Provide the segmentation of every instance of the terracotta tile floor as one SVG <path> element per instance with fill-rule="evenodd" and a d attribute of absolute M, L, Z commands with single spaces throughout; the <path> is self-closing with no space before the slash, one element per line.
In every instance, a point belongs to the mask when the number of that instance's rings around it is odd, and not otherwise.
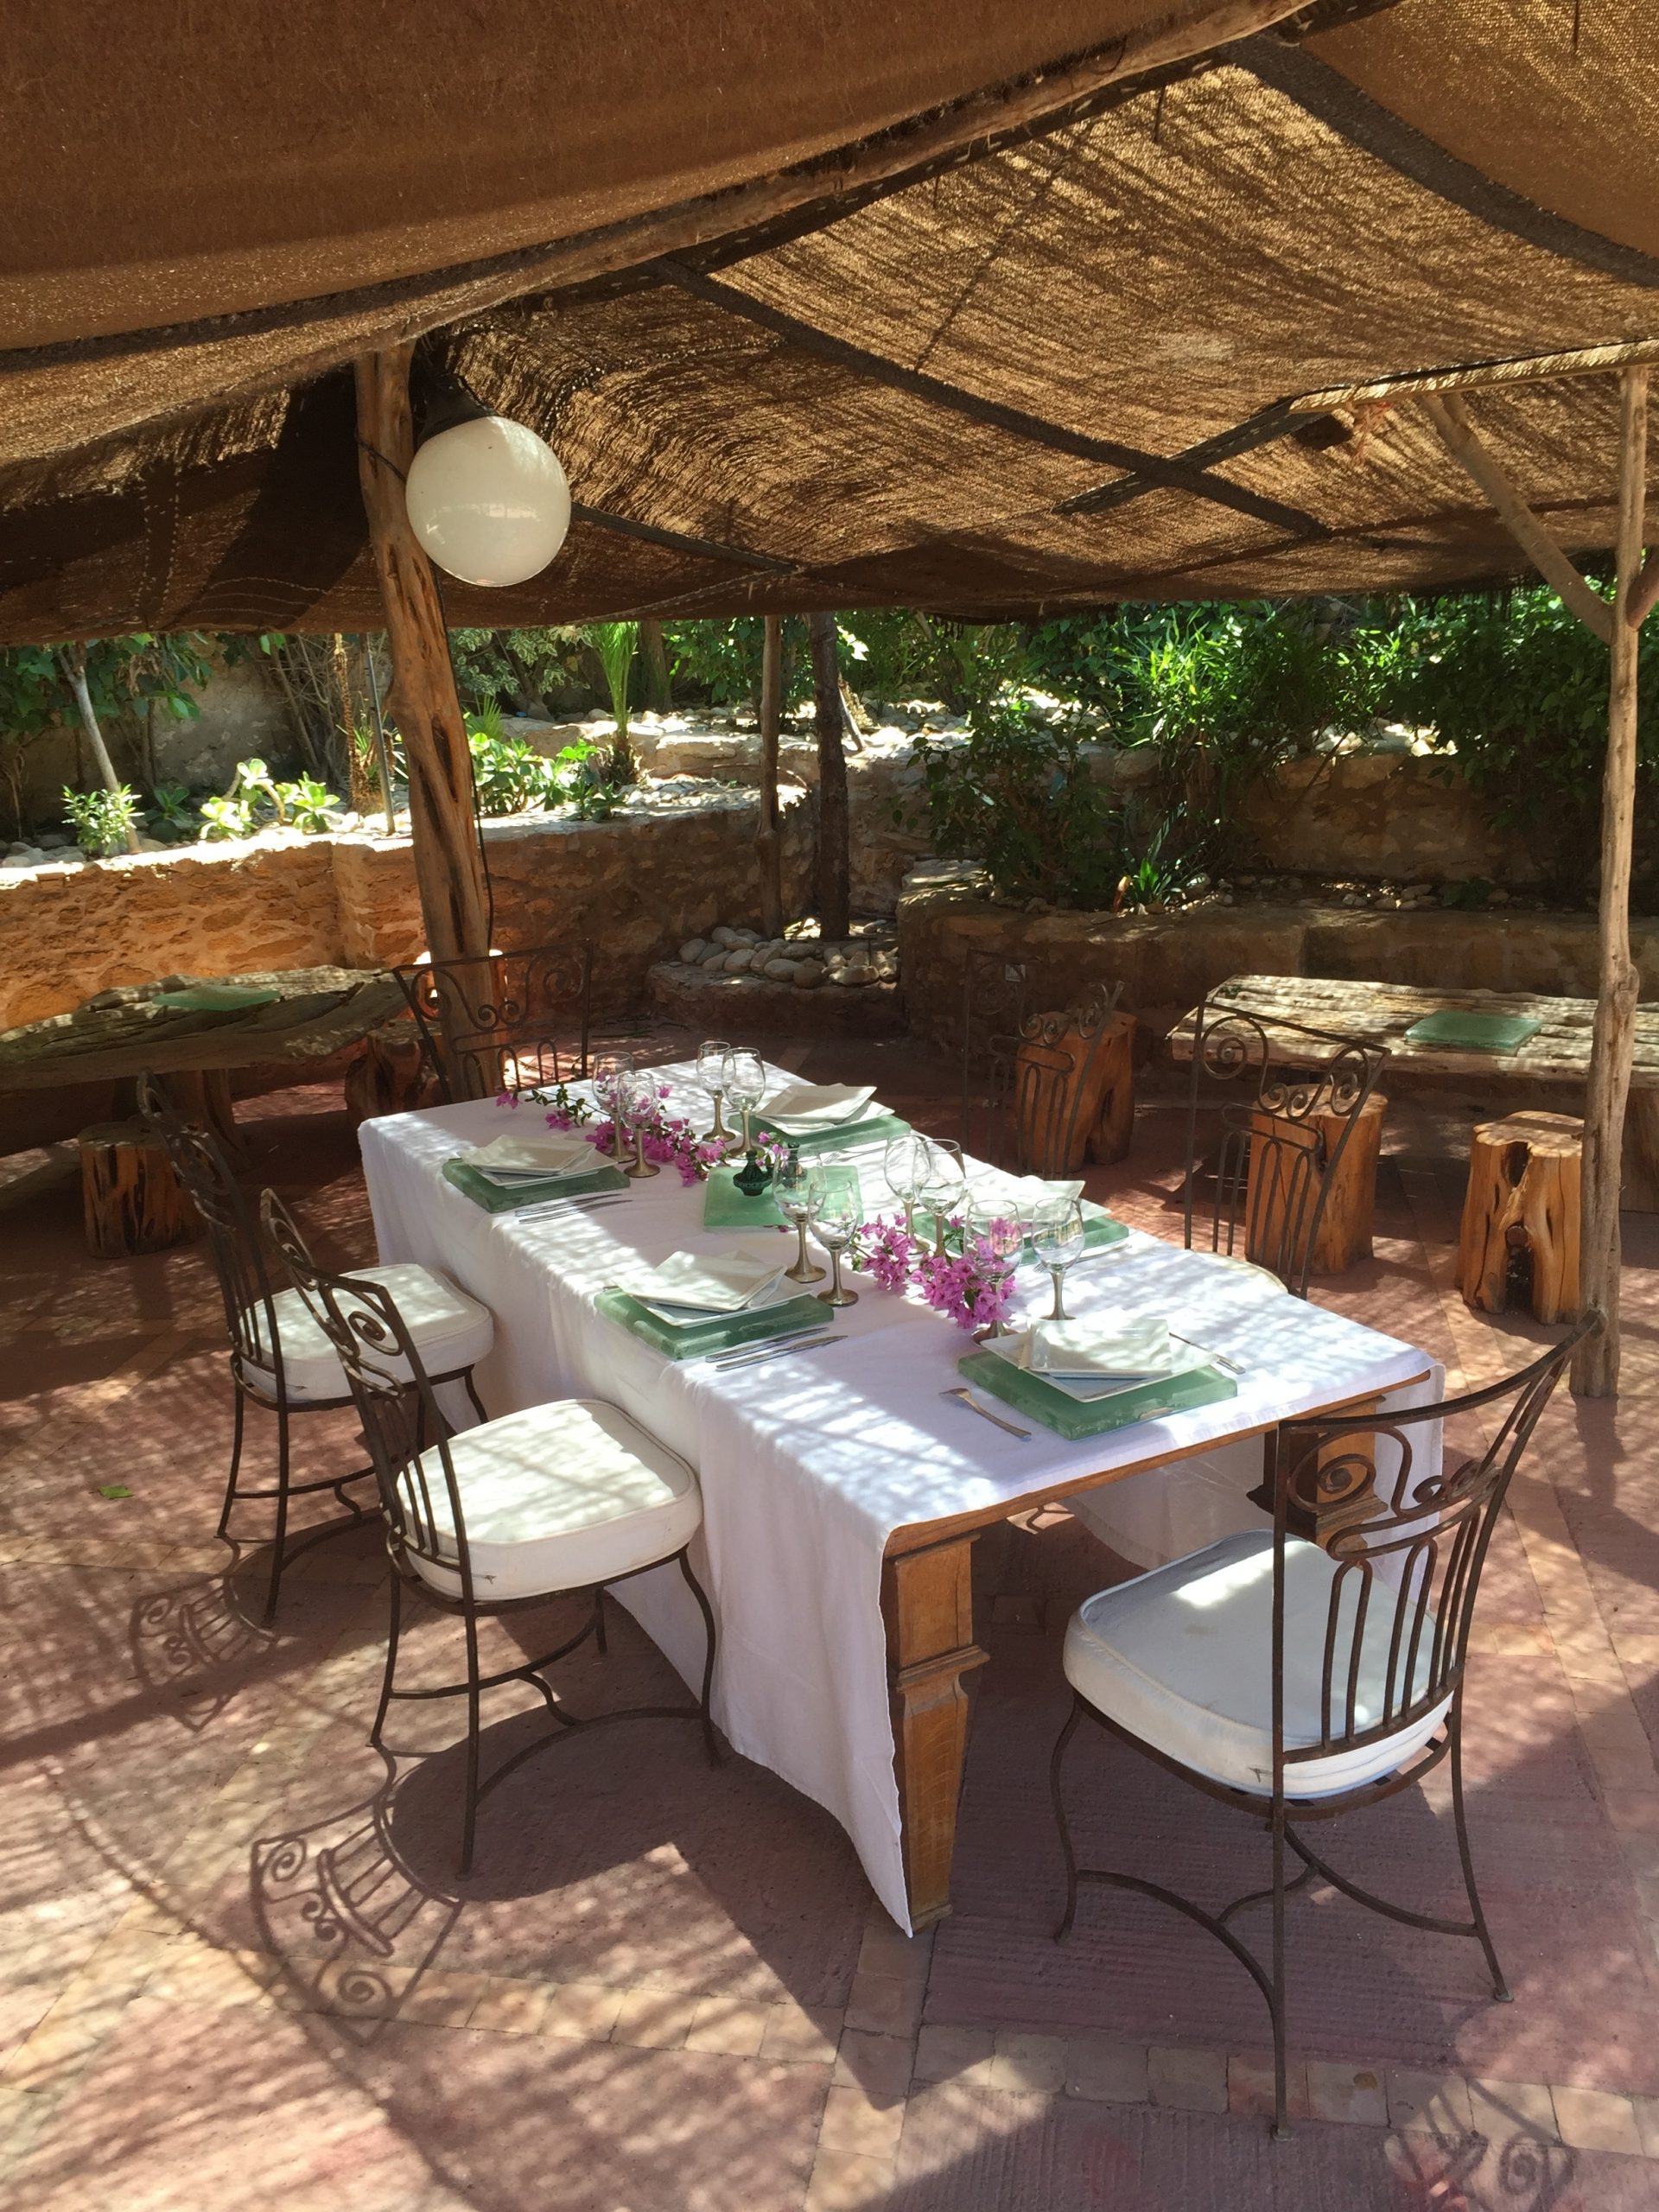
<path fill-rule="evenodd" d="M 1327 1893 L 1292 1909 L 1295 2139 L 1274 2146 L 1262 2127 L 1264 2018 L 1250 1986 L 1196 1930 L 1096 1892 L 1065 1949 L 1049 1942 L 1058 1873 L 1044 1770 L 1061 1709 L 1057 1638 L 1075 1600 L 1123 1570 L 1064 1515 L 981 1541 L 982 1671 L 962 1817 L 955 1914 L 931 1938 L 900 1939 L 829 1819 L 767 1773 L 737 1761 L 711 1773 L 688 1730 L 586 1738 L 522 1769 L 486 1807 L 474 1878 L 454 1882 L 453 1713 L 422 1711 L 387 1760 L 365 1744 L 383 1632 L 383 1568 L 371 1533 L 322 1546 L 293 1572 L 274 1637 L 253 1625 L 262 1556 L 213 1541 L 231 1421 L 213 1287 L 195 1247 L 118 1266 L 85 1257 L 73 1184 L 24 1159 L 1 1190 L 0 1579 L 7 1787 L 0 1794 L 0 2192 L 13 2212 L 792 2212 L 891 2206 L 899 2212 L 1310 2212 L 1310 2208 L 1612 2212 L 1659 2202 L 1659 1223 L 1627 1220 L 1627 1391 L 1616 1408 L 1556 1400 L 1494 1548 L 1470 1691 L 1471 1828 L 1516 2003 L 1487 2003 L 1470 1948 L 1380 1923 Z M 1450 1289 L 1452 1247 L 1472 1100 L 1395 1100 L 1381 1179 L 1376 1260 L 1318 1295 L 1424 1345 L 1470 1384 L 1519 1363 L 1538 1331 L 1471 1317 Z M 1096 1742 L 1073 1766 L 1081 1827 L 1125 1866 L 1158 1861 L 1210 1895 L 1246 1885 L 1261 1845 L 1127 1755 Z M 321 1249 L 341 1260 L 370 1251 L 365 1200 L 339 1095 L 317 1088 L 246 1103 L 251 1174 L 289 1195 Z M 1344 1825 L 1358 1878 L 1405 1880 L 1432 1910 L 1456 1882 L 1444 1795 L 1432 1789 Z M 809 1074 L 864 1074 L 925 1122 L 950 1126 L 951 1069 L 907 1044 L 783 1048 Z M 1144 1226 L 1173 1234 L 1180 1114 L 1148 1085 L 1131 1160 L 1092 1183 Z M 617 1624 L 603 1694 L 666 1689 L 666 1668 L 629 1622 Z M 351 1421 L 326 1418 L 302 1427 L 308 1465 L 354 1463 Z M 507 1701 L 491 1736 L 505 1752 L 525 1726 Z M 574 1703 L 597 1671 L 586 1656 L 568 1669 Z M 421 1630 L 421 1663 L 443 1665 L 436 1635 Z"/>

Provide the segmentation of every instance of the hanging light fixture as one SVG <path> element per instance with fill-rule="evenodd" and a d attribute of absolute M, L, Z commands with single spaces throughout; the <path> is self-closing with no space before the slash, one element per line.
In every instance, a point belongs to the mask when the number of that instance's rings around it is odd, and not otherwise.
<path fill-rule="evenodd" d="M 500 416 L 475 413 L 427 437 L 414 456 L 406 481 L 407 512 L 417 538 L 434 563 L 461 581 L 479 586 L 504 587 L 523 582 L 544 569 L 563 546 L 571 519 L 571 493 L 563 469 L 550 445 L 528 426 Z"/>

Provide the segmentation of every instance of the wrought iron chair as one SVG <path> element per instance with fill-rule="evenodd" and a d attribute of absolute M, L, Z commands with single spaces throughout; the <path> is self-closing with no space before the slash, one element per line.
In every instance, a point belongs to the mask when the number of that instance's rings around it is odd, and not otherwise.
<path fill-rule="evenodd" d="M 701 1492 L 692 1469 L 604 1400 L 554 1401 L 453 1435 L 438 1415 L 419 1352 L 392 1294 L 362 1274 L 322 1274 L 273 1192 L 263 1198 L 264 1220 L 347 1374 L 372 1457 L 392 1564 L 390 1630 L 383 1687 L 369 1741 L 378 1748 L 391 1700 L 465 1696 L 468 1718 L 460 1874 L 470 1872 L 478 1803 L 530 1756 L 570 1734 L 623 1719 L 671 1718 L 698 1720 L 712 1764 L 721 1756 L 709 1708 L 717 1645 L 714 1613 L 690 1562 L 689 1546 L 702 1522 Z M 696 1705 L 633 1707 L 585 1718 L 569 1713 L 543 1678 L 544 1670 L 593 1636 L 601 1655 L 607 1647 L 603 1599 L 608 1586 L 664 1564 L 677 1563 L 701 1611 L 707 1638 L 701 1694 Z M 482 1618 L 525 1610 L 575 1591 L 592 1598 L 583 1626 L 542 1656 L 485 1675 L 480 1669 L 478 1624 Z M 405 1593 L 461 1618 L 465 1644 L 466 1677 L 438 1686 L 397 1688 L 396 1680 Z M 481 1693 L 508 1681 L 524 1681 L 541 1693 L 553 1725 L 479 1780 Z"/>
<path fill-rule="evenodd" d="M 1274 2134 L 1286 2130 L 1285 1899 L 1318 1877 L 1346 1897 L 1407 1925 L 1478 1941 L 1500 2002 L 1510 1999 L 1478 1891 L 1465 1824 L 1461 1756 L 1464 1678 L 1470 1630 L 1490 1540 L 1515 1467 L 1587 1323 L 1527 1369 L 1459 1399 L 1386 1414 L 1285 1421 L 1272 1443 L 1274 1528 L 1235 1536 L 1088 1599 L 1069 1623 L 1064 1662 L 1074 1700 L 1051 1760 L 1051 1787 L 1066 1874 L 1066 1906 L 1055 1940 L 1072 1929 L 1080 1882 L 1103 1883 L 1158 1899 L 1213 1935 L 1251 1975 L 1268 2005 L 1275 2055 Z M 1066 1748 L 1085 1717 L 1183 1781 L 1268 1827 L 1271 1840 L 1272 1883 L 1212 1913 L 1172 1890 L 1133 1874 L 1077 1866 L 1061 1784 Z M 1421 1913 L 1377 1897 L 1336 1871 L 1302 1839 L 1300 1826 L 1373 1805 L 1412 1786 L 1446 1758 L 1450 1760 L 1454 1829 L 1471 1916 L 1465 1922 Z M 1484 1451 L 1445 1471 L 1429 1453 L 1420 1469 L 1413 1437 L 1483 1408 L 1507 1408 Z M 1266 1965 L 1228 1923 L 1259 1903 L 1271 1903 L 1271 1958 Z M 1301 1863 L 1287 1884 L 1287 1853 Z"/>
<path fill-rule="evenodd" d="M 290 1479 L 290 1421 L 295 1415 L 343 1409 L 353 1402 L 346 1375 L 297 1288 L 274 1289 L 257 1222 L 219 1142 L 174 1112 L 154 1077 L 140 1077 L 139 1106 L 147 1125 L 159 1135 L 203 1222 L 225 1310 L 235 1397 L 232 1458 L 217 1535 L 228 1540 L 230 1518 L 238 1502 L 274 1501 L 272 1548 L 264 1619 L 274 1619 L 283 1571 L 303 1550 L 369 1518 L 352 1491 L 372 1470 L 296 1483 Z M 489 1311 L 435 1270 L 407 1263 L 370 1269 L 367 1274 L 403 1301 L 411 1331 L 446 1382 L 461 1382 L 484 1418 L 471 1370 L 491 1349 L 494 1325 Z M 276 1478 L 274 1486 L 243 1487 L 240 1479 L 247 1405 L 275 1414 L 276 1423 Z M 287 1541 L 290 1501 L 326 1490 L 347 1510 Z"/>
<path fill-rule="evenodd" d="M 1184 1192 L 1185 1242 L 1190 1249 L 1207 1211 L 1210 1249 L 1247 1258 L 1275 1275 L 1293 1294 L 1305 1298 L 1333 1181 L 1389 1056 L 1386 1050 L 1271 1017 L 1212 995 L 1198 1009 L 1192 1039 Z M 1223 1124 L 1219 1155 L 1205 1159 L 1200 1152 L 1199 1115 L 1219 1101 Z M 1200 1205 L 1200 1184 L 1214 1168 L 1214 1204 Z M 1225 1096 L 1221 1087 L 1249 1083 L 1249 1096 Z"/>
<path fill-rule="evenodd" d="M 470 959 L 416 963 L 393 969 L 419 1028 L 426 1060 L 445 1103 L 556 1084 L 587 1075 L 590 1040 L 593 945 L 580 948 L 543 947 Z M 558 1040 L 575 1025 L 578 1038 L 575 1052 Z"/>

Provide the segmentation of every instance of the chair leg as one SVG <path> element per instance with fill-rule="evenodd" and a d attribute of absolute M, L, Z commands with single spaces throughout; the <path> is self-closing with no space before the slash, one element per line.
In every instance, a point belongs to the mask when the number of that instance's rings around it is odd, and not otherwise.
<path fill-rule="evenodd" d="M 233 1442 L 225 1498 L 217 1531 L 219 1539 L 226 1539 L 229 1521 L 237 1494 L 237 1484 L 245 1438 L 245 1402 L 240 1385 L 235 1388 Z"/>
<path fill-rule="evenodd" d="M 1285 1864 L 1287 1808 L 1281 1791 L 1275 1794 L 1272 1823 L 1272 1961 L 1270 2011 L 1274 2056 L 1274 2111 L 1272 2133 L 1275 2140 L 1287 2140 L 1291 2133 L 1287 2121 L 1286 2028 Z"/>
<path fill-rule="evenodd" d="M 478 1797 L 480 1721 L 480 1672 L 476 1620 L 469 1606 L 464 1618 L 467 1662 L 467 1737 L 463 1829 L 458 1873 L 464 1878 L 471 1873 Z"/>
<path fill-rule="evenodd" d="M 278 1435 L 278 1471 L 275 1535 L 264 1619 L 267 1625 L 274 1619 L 277 1607 L 281 1580 L 283 1569 L 289 1504 L 289 1411 L 285 1403 L 279 1403 L 277 1409 Z"/>
<path fill-rule="evenodd" d="M 1466 1826 L 1461 1756 L 1461 1716 L 1459 1701 L 1451 1718 L 1451 1765 L 1454 1822 L 1463 1874 L 1473 1923 L 1473 1929 L 1481 1944 L 1492 1980 L 1495 2001 L 1509 2003 L 1513 1998 L 1496 1954 L 1478 1890 Z"/>
<path fill-rule="evenodd" d="M 481 1423 L 487 1423 L 489 1417 L 476 1388 L 473 1369 L 469 1367 L 465 1372 L 463 1379 L 466 1392 Z"/>
<path fill-rule="evenodd" d="M 597 1652 L 601 1657 L 607 1655 L 607 1638 L 604 1607 L 605 1587 L 601 1585 L 595 1586 L 594 1592 L 594 1630 Z"/>
<path fill-rule="evenodd" d="M 395 1672 L 400 1639 L 403 1590 L 401 1577 L 395 1567 L 391 1577 L 390 1613 L 386 1657 L 380 1697 L 369 1738 L 370 1745 L 378 1748 L 381 1743 L 384 1727 L 392 1694 Z"/>
<path fill-rule="evenodd" d="M 706 1635 L 706 1656 L 699 1706 L 700 1717 L 709 1763 L 716 1766 L 721 1763 L 721 1753 L 712 1719 L 711 1698 L 717 1647 L 716 1624 L 709 1601 L 691 1567 L 688 1551 L 683 1550 L 678 1556 L 681 1572 L 694 1595 L 702 1616 Z"/>
<path fill-rule="evenodd" d="M 1067 1938 L 1074 1922 L 1077 1899 L 1077 1872 L 1076 1858 L 1070 1834 L 1061 1784 L 1062 1766 L 1067 1748 L 1082 1715 L 1082 1700 L 1074 1691 L 1071 1710 L 1053 1749 L 1050 1770 L 1051 1792 L 1065 1870 L 1066 1901 L 1064 1915 L 1053 1935 L 1057 1942 Z"/>

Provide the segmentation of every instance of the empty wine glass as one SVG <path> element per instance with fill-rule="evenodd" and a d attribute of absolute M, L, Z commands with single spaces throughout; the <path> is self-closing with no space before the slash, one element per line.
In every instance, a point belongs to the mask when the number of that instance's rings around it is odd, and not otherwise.
<path fill-rule="evenodd" d="M 796 1265 L 785 1271 L 789 1280 L 804 1284 L 823 1280 L 825 1271 L 810 1258 L 807 1249 L 806 1231 L 813 1202 L 811 1183 L 815 1170 L 800 1158 L 798 1149 L 792 1145 L 776 1173 L 772 1194 L 779 1210 L 797 1226 L 798 1250 Z"/>
<path fill-rule="evenodd" d="M 915 1205 L 925 1177 L 927 1140 L 915 1131 L 906 1131 L 890 1140 L 885 1147 L 883 1172 L 889 1191 L 903 1204 L 906 1234 L 913 1234 Z"/>
<path fill-rule="evenodd" d="M 1047 1268 L 1053 1284 L 1053 1303 L 1048 1319 L 1058 1321 L 1069 1319 L 1063 1305 L 1063 1287 L 1065 1270 L 1086 1250 L 1086 1226 L 1080 1201 L 1066 1199 L 1050 1202 L 1038 1208 L 1032 1222 L 1031 1239 L 1035 1257 Z"/>
<path fill-rule="evenodd" d="M 625 1127 L 632 1133 L 635 1157 L 623 1166 L 623 1173 L 633 1179 L 656 1176 L 660 1171 L 657 1163 L 646 1160 L 644 1149 L 645 1128 L 659 1096 L 655 1078 L 645 1071 L 632 1071 L 621 1078 L 617 1090 L 620 1128 Z"/>
<path fill-rule="evenodd" d="M 966 1236 L 978 1242 L 1000 1270 L 1011 1274 L 1016 1267 L 1026 1240 L 1027 1225 L 1014 1205 L 1005 1193 L 970 1192 L 965 1219 Z M 1009 1333 L 1001 1319 L 995 1319 L 977 1333 L 981 1340 Z"/>
<path fill-rule="evenodd" d="M 832 1307 L 845 1307 L 857 1302 L 857 1294 L 842 1286 L 840 1268 L 842 1252 L 852 1243 L 863 1217 L 863 1203 L 857 1170 L 847 1163 L 834 1163 L 813 1167 L 809 1181 L 812 1219 L 817 1236 L 831 1255 L 830 1288 L 817 1294 L 821 1301 Z"/>
<path fill-rule="evenodd" d="M 731 1134 L 725 1125 L 722 1116 L 722 1102 L 724 1095 L 724 1066 L 733 1047 L 724 1040 L 707 1039 L 699 1046 L 696 1056 L 697 1080 L 713 1101 L 714 1120 L 707 1141 L 719 1142 L 723 1152 L 728 1144 Z"/>
<path fill-rule="evenodd" d="M 766 1084 L 764 1065 L 758 1052 L 743 1047 L 728 1051 L 722 1062 L 721 1078 L 725 1093 L 741 1113 L 741 1133 L 737 1148 L 746 1154 L 752 1147 L 751 1117 L 753 1109 L 764 1099 Z"/>
<path fill-rule="evenodd" d="M 620 1092 L 622 1083 L 635 1071 L 635 1056 L 630 1052 L 608 1049 L 595 1055 L 593 1061 L 592 1087 L 595 1101 L 613 1124 L 611 1159 L 620 1165 L 625 1158 L 625 1131 L 620 1107 Z"/>
<path fill-rule="evenodd" d="M 944 1256 L 948 1224 L 952 1210 L 961 1205 L 965 1179 L 961 1144 L 953 1141 L 931 1137 L 926 1140 L 926 1166 L 919 1194 L 934 1215 L 934 1256 Z"/>

